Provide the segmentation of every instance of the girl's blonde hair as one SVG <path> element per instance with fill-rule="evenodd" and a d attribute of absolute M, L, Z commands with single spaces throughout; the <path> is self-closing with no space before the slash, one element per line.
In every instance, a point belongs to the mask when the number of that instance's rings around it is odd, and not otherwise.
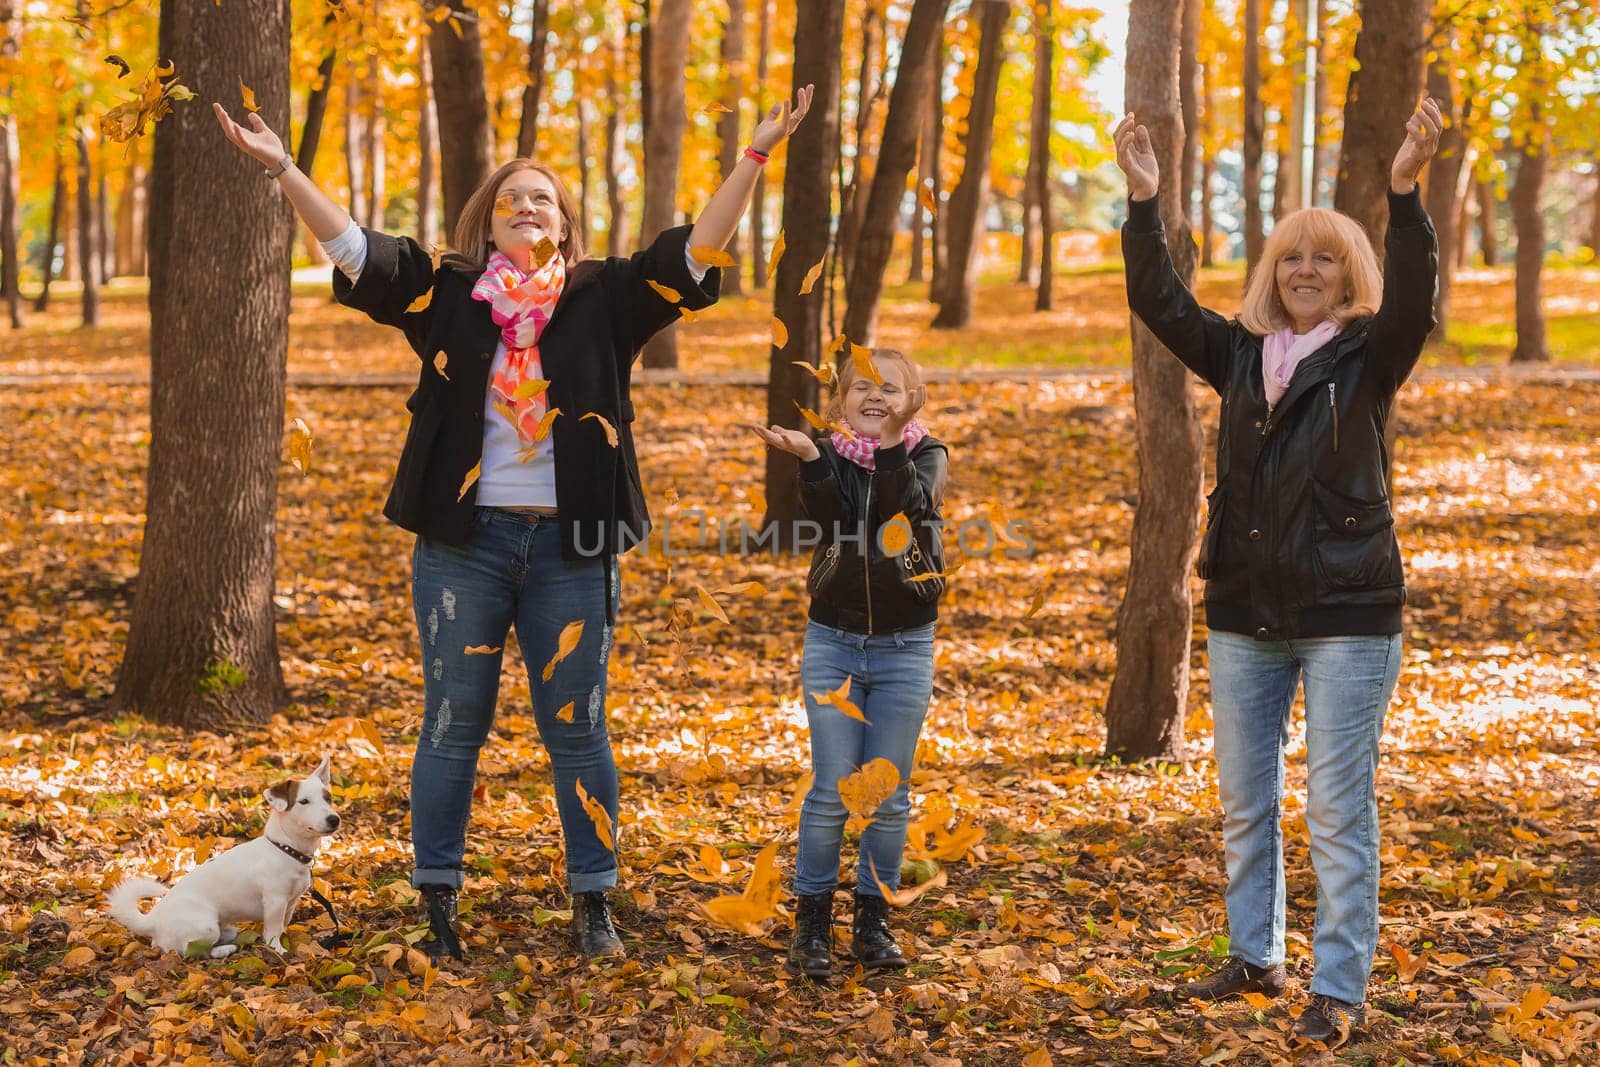
<path fill-rule="evenodd" d="M 469 273 L 482 272 L 493 249 L 492 222 L 497 191 L 506 179 L 514 174 L 527 171 L 537 172 L 550 180 L 555 192 L 566 235 L 557 245 L 568 267 L 585 257 L 585 250 L 578 208 L 566 185 L 557 172 L 546 164 L 526 158 L 516 158 L 501 166 L 479 185 L 462 208 L 455 227 L 452 252 L 442 261 L 447 265 Z"/>
<path fill-rule="evenodd" d="M 834 386 L 823 417 L 829 422 L 841 422 L 844 417 L 844 398 L 857 376 L 856 362 L 847 351 L 840 355 L 836 367 Z M 913 394 L 923 385 L 919 367 L 903 352 L 897 349 L 881 348 L 873 351 L 871 357 L 875 365 L 881 366 L 885 361 L 900 363 L 905 371 L 905 386 L 908 394 Z"/>
<path fill-rule="evenodd" d="M 1331 252 L 1343 270 L 1345 290 L 1330 315 L 1343 328 L 1355 319 L 1375 313 L 1382 297 L 1382 274 L 1368 236 L 1359 224 L 1342 213 L 1322 208 L 1305 208 L 1280 219 L 1266 241 L 1260 258 L 1247 280 L 1238 320 L 1252 335 L 1263 336 L 1292 325 L 1282 303 L 1276 279 L 1277 262 L 1308 238 L 1314 250 Z"/>

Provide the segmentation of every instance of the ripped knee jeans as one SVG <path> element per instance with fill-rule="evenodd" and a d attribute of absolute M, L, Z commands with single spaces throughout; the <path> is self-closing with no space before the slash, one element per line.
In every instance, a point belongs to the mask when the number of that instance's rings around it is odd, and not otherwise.
<path fill-rule="evenodd" d="M 559 527 L 556 520 L 479 507 L 467 542 L 458 546 L 418 537 L 413 556 L 412 594 L 422 653 L 425 708 L 411 776 L 412 837 L 415 863 L 411 885 L 441 884 L 459 887 L 479 755 L 493 722 L 506 640 L 513 626 L 527 670 L 536 726 L 549 758 L 566 851 L 569 892 L 578 893 L 613 888 L 617 880 L 616 857 L 600 836 L 578 790 L 605 809 L 614 839 L 618 808 L 617 775 L 606 727 L 606 678 L 619 590 L 615 558 L 568 561 L 561 556 Z"/>

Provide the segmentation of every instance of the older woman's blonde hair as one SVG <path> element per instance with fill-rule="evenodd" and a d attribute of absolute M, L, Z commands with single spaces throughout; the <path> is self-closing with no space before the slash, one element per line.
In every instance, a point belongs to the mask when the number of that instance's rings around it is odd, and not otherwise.
<path fill-rule="evenodd" d="M 843 421 L 845 396 L 858 375 L 855 361 L 847 350 L 841 354 L 837 362 L 833 390 L 823 414 L 827 421 L 837 423 Z M 922 384 L 922 376 L 916 364 L 902 351 L 889 348 L 881 348 L 872 351 L 871 356 L 874 365 L 880 366 L 886 362 L 894 362 L 903 365 L 907 394 L 914 394 Z"/>
<path fill-rule="evenodd" d="M 1308 238 L 1314 250 L 1331 252 L 1343 270 L 1345 289 L 1330 315 L 1342 327 L 1359 318 L 1375 313 L 1382 297 L 1382 273 L 1368 236 L 1359 224 L 1342 213 L 1322 208 L 1305 208 L 1280 219 L 1266 241 L 1262 254 L 1247 281 L 1238 320 L 1252 335 L 1263 336 L 1292 325 L 1280 297 L 1276 277 L 1277 261 Z"/>
<path fill-rule="evenodd" d="M 585 250 L 578 207 L 566 184 L 551 166 L 526 158 L 516 158 L 501 166 L 479 185 L 464 205 L 455 225 L 452 252 L 442 261 L 447 265 L 469 273 L 482 272 L 493 249 L 492 224 L 496 195 L 501 185 L 511 175 L 526 171 L 536 172 L 548 178 L 556 193 L 558 209 L 563 221 L 565 235 L 557 246 L 568 267 L 585 257 Z"/>

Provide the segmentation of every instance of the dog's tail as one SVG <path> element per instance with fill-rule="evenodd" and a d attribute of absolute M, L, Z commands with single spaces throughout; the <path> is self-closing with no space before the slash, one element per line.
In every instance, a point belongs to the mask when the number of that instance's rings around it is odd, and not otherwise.
<path fill-rule="evenodd" d="M 138 935 L 150 937 L 153 926 L 150 916 L 139 909 L 139 902 L 145 899 L 162 897 L 169 891 L 167 886 L 151 879 L 135 877 L 126 879 L 117 885 L 108 895 L 110 916 Z"/>

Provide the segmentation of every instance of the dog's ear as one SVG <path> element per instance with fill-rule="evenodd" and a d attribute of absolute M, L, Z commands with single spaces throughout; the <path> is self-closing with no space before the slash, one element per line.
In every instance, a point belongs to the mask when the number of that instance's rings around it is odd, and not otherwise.
<path fill-rule="evenodd" d="M 264 794 L 265 798 L 274 811 L 280 812 L 285 811 L 290 807 L 294 800 L 298 789 L 298 782 L 287 780 L 273 785 Z"/>
<path fill-rule="evenodd" d="M 313 772 L 313 776 L 317 778 L 325 785 L 330 784 L 330 760 L 329 756 L 325 754 Z"/>

